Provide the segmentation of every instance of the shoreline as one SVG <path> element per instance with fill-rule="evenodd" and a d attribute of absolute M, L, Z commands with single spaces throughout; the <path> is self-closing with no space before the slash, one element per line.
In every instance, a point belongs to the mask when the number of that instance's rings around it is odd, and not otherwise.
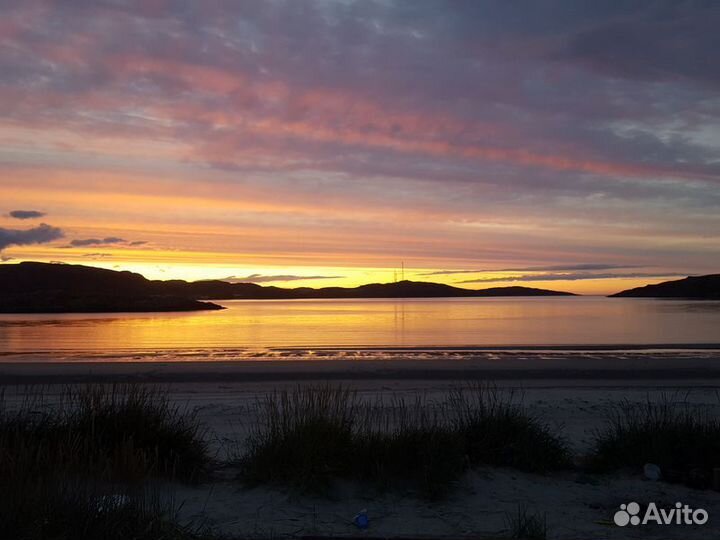
<path fill-rule="evenodd" d="M 720 379 L 720 350 L 709 349 L 679 351 L 622 351 L 596 350 L 588 351 L 546 350 L 480 351 L 434 351 L 422 352 L 394 351 L 380 355 L 317 356 L 305 354 L 234 359 L 223 357 L 214 359 L 207 351 L 197 351 L 186 357 L 178 356 L 168 361 L 167 356 L 147 353 L 132 360 L 118 360 L 116 356 L 78 356 L 72 361 L 62 360 L 57 353 L 29 353 L 5 354 L 0 362 L 0 384 L 66 384 L 96 382 L 109 383 L 120 382 L 175 383 L 269 382 L 393 380 L 427 381 L 476 380 L 536 381 L 583 381 L 597 384 L 601 381 L 631 381 L 635 384 L 642 381 L 706 381 L 707 386 L 715 386 Z M 203 354 L 211 359 L 199 361 Z"/>

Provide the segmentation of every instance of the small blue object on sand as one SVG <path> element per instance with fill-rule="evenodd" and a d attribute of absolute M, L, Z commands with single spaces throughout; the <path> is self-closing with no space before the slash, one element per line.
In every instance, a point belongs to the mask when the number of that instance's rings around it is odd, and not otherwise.
<path fill-rule="evenodd" d="M 353 523 L 360 529 L 367 529 L 369 525 L 369 518 L 367 514 L 367 510 L 363 509 L 354 517 Z"/>

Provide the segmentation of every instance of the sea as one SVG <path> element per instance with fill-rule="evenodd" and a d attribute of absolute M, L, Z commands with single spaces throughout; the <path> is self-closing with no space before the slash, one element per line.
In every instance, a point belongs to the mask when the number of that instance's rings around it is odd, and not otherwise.
<path fill-rule="evenodd" d="M 720 301 L 701 301 L 580 296 L 558 297 L 391 299 L 234 300 L 218 301 L 225 310 L 172 313 L 64 314 L 0 315 L 0 361 L 37 359 L 46 360 L 144 361 L 237 360 L 265 358 L 340 358 L 405 351 L 405 355 L 497 350 L 605 350 L 720 349 Z"/>

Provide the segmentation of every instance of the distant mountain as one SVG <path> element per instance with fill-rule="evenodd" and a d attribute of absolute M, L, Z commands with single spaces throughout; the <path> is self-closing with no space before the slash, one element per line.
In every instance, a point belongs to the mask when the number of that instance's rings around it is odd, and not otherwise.
<path fill-rule="evenodd" d="M 155 289 L 150 281 L 138 274 L 108 270 L 85 266 L 24 262 L 17 264 L 0 265 L 0 313 L 52 313 L 75 312 L 83 313 L 114 312 L 192 311 L 224 309 L 220 306 L 207 302 L 201 302 L 187 294 L 176 295 Z"/>
<path fill-rule="evenodd" d="M 526 287 L 498 287 L 479 290 L 465 289 L 437 283 L 406 281 L 382 284 L 369 284 L 351 288 L 339 287 L 313 288 L 303 287 L 290 289 L 246 283 L 232 283 L 216 280 L 189 282 L 181 280 L 149 280 L 139 274 L 125 271 L 120 272 L 87 266 L 23 262 L 18 264 L 0 265 L 0 312 L 160 311 L 212 309 L 221 309 L 220 306 L 198 300 L 239 299 L 381 298 L 493 297 L 504 296 L 573 296 L 569 293 Z"/>
<path fill-rule="evenodd" d="M 720 274 L 713 274 L 702 276 L 693 276 L 678 280 L 669 281 L 661 283 L 630 289 L 611 295 L 611 297 L 650 297 L 673 298 L 706 299 L 720 299 Z"/>

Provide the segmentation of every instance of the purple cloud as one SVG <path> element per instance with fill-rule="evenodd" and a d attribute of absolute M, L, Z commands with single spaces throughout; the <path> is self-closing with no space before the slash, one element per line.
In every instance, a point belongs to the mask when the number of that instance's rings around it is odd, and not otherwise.
<path fill-rule="evenodd" d="M 236 276 L 231 276 L 221 280 L 233 283 L 252 283 L 281 282 L 308 280 L 341 279 L 345 276 L 329 276 L 315 275 L 311 276 L 293 275 L 270 275 L 252 274 L 244 277 Z"/>
<path fill-rule="evenodd" d="M 21 245 L 41 244 L 50 242 L 62 238 L 64 235 L 63 231 L 59 228 L 43 223 L 36 227 L 30 229 L 22 230 L 0 228 L 0 251 L 12 245 L 22 246 Z"/>
<path fill-rule="evenodd" d="M 101 239 L 99 238 L 75 239 L 70 242 L 70 247 L 83 247 L 87 246 L 110 245 L 124 243 L 127 241 L 123 239 L 118 237 L 106 237 Z"/>
<path fill-rule="evenodd" d="M 13 218 L 22 220 L 29 219 L 33 219 L 42 217 L 46 215 L 46 213 L 34 210 L 14 210 L 9 212 L 9 216 Z"/>
<path fill-rule="evenodd" d="M 552 281 L 571 281 L 601 279 L 626 278 L 647 278 L 687 276 L 687 273 L 675 273 L 657 272 L 655 273 L 584 273 L 538 274 L 522 275 L 500 278 L 481 278 L 461 281 L 457 283 L 479 283 L 502 282 L 529 282 Z"/>
<path fill-rule="evenodd" d="M 477 270 L 442 270 L 419 274 L 425 276 L 442 275 L 465 274 L 496 272 L 534 272 L 557 271 L 588 270 L 606 270 L 615 269 L 636 268 L 640 265 L 616 264 L 592 263 L 583 263 L 581 264 L 555 265 L 549 266 L 522 267 L 506 268 L 493 270 L 489 269 Z"/>

